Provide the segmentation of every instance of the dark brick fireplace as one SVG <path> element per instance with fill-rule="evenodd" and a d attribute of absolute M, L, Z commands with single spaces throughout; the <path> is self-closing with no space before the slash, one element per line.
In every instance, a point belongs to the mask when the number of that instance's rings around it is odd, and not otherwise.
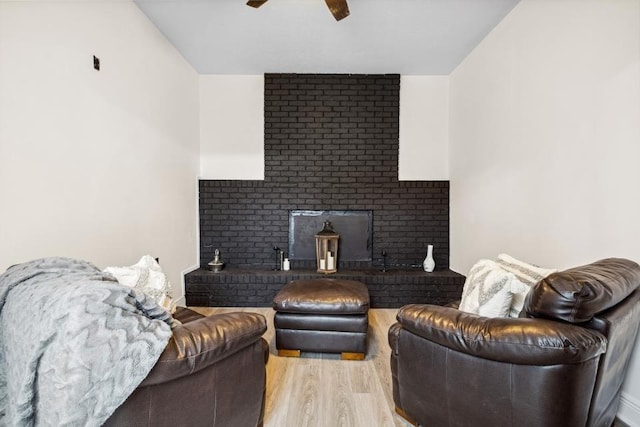
<path fill-rule="evenodd" d="M 274 245 L 287 251 L 290 212 L 296 210 L 373 211 L 372 260 L 355 264 L 340 261 L 338 274 L 361 280 L 369 285 L 373 304 L 377 306 L 397 306 L 407 302 L 444 303 L 460 295 L 464 277 L 449 271 L 449 181 L 398 181 L 399 117 L 399 99 L 400 77 L 396 75 L 322 75 L 266 74 L 265 80 L 265 181 L 201 180 L 199 185 L 200 221 L 200 262 L 203 267 L 212 259 L 214 250 L 218 248 L 227 267 L 219 274 L 200 269 L 186 275 L 187 305 L 268 305 L 279 288 L 293 278 L 311 277 L 315 274 L 309 262 L 293 260 L 291 272 L 274 272 Z M 427 244 L 433 244 L 437 271 L 430 274 L 417 269 L 425 256 Z M 391 272 L 381 273 L 383 249 L 387 254 L 387 265 Z M 381 287 L 376 295 L 374 283 Z"/>

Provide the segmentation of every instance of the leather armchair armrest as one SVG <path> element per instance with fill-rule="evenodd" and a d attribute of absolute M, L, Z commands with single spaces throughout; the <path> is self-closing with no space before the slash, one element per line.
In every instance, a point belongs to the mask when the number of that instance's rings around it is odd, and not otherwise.
<path fill-rule="evenodd" d="M 398 343 L 400 332 L 403 326 L 399 323 L 395 323 L 389 328 L 388 335 L 388 342 L 394 355 L 398 355 Z"/>
<path fill-rule="evenodd" d="M 181 325 L 173 329 L 173 336 L 153 368 L 140 386 L 147 386 L 165 382 L 197 372 L 259 340 L 267 329 L 265 317 L 256 313 L 237 312 L 208 316 Z"/>
<path fill-rule="evenodd" d="M 547 365 L 579 363 L 598 356 L 606 350 L 607 339 L 600 333 L 575 325 L 550 320 L 517 318 L 488 318 L 460 311 L 454 308 L 431 305 L 407 305 L 398 312 L 397 319 L 403 328 L 421 337 L 456 351 L 483 358 L 501 362 L 529 365 Z"/>

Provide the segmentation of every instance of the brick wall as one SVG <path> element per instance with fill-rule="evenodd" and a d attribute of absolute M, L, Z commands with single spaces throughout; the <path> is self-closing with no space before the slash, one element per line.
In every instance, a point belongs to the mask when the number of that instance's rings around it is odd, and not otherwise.
<path fill-rule="evenodd" d="M 399 75 L 320 75 L 266 74 L 265 79 L 265 181 L 200 180 L 200 249 L 202 266 L 211 260 L 215 249 L 219 248 L 228 268 L 273 268 L 274 262 L 273 245 L 287 249 L 289 209 L 318 210 L 373 210 L 373 267 L 381 266 L 380 251 L 385 249 L 389 266 L 408 266 L 421 263 L 425 255 L 427 244 L 433 244 L 437 269 L 448 269 L 449 254 L 449 181 L 398 181 Z"/>

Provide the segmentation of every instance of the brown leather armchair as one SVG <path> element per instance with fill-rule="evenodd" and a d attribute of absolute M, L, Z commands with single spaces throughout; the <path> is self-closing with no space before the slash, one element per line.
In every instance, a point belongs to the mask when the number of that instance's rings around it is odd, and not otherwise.
<path fill-rule="evenodd" d="M 618 410 L 621 388 L 635 341 L 640 320 L 640 266 L 634 262 L 622 259 L 606 259 L 584 266 L 552 274 L 534 286 L 527 296 L 520 318 L 488 318 L 462 312 L 453 307 L 425 305 L 404 306 L 397 315 L 398 322 L 389 329 L 389 342 L 392 349 L 391 363 L 394 400 L 397 412 L 416 425 L 427 426 L 537 426 L 545 427 L 592 426 L 611 426 Z"/>
<path fill-rule="evenodd" d="M 173 316 L 184 324 L 173 329 L 173 336 L 156 364 L 147 377 L 106 422 L 106 426 L 228 426 L 253 427 L 262 425 L 264 411 L 266 376 L 265 366 L 268 356 L 268 345 L 261 337 L 266 330 L 266 321 L 262 315 L 254 313 L 229 313 L 205 317 L 189 309 L 179 308 Z"/>

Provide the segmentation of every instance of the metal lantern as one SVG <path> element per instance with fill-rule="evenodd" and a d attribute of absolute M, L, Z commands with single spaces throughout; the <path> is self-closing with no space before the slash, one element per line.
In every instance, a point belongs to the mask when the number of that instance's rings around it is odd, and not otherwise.
<path fill-rule="evenodd" d="M 316 243 L 317 272 L 327 274 L 337 272 L 338 248 L 339 234 L 334 231 L 330 222 L 325 220 L 323 229 L 315 235 Z"/>

